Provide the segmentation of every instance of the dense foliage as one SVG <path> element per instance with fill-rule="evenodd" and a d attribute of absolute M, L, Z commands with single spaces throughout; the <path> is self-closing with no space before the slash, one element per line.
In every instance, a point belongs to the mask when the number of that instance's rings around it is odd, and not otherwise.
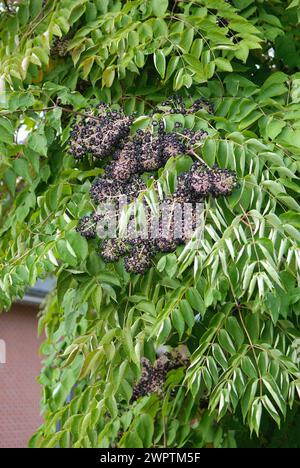
<path fill-rule="evenodd" d="M 300 99 L 299 0 L 185 0 L 123 0 L 38 0 L 6 1 L 0 7 L 0 213 L 0 307 L 5 310 L 40 278 L 55 274 L 58 287 L 48 296 L 40 318 L 40 331 L 46 331 L 44 368 L 39 379 L 44 388 L 43 405 L 45 421 L 29 443 L 37 447 L 167 447 L 299 446 L 299 322 L 300 214 L 299 195 Z M 99 158 L 74 154 L 74 124 L 88 118 L 100 101 L 129 116 L 135 113 L 131 132 L 148 127 L 150 117 L 163 121 L 166 132 L 172 132 L 179 121 L 182 130 L 205 133 L 189 154 L 173 155 L 152 173 L 152 181 L 163 190 L 174 190 L 177 178 L 199 159 L 211 168 L 215 165 L 237 174 L 239 185 L 229 197 L 204 197 L 204 236 L 198 248 L 177 247 L 176 251 L 158 254 L 151 268 L 141 275 L 127 273 L 122 262 L 105 263 L 98 253 L 97 239 L 87 240 L 76 231 L 78 220 L 90 215 L 95 208 L 89 193 L 95 178 L 102 176 L 110 157 L 101 146 Z M 191 113 L 172 112 L 165 116 L 158 108 L 175 93 L 189 109 L 197 99 L 206 103 Z M 148 204 L 154 203 L 155 192 L 149 180 L 143 195 Z"/>

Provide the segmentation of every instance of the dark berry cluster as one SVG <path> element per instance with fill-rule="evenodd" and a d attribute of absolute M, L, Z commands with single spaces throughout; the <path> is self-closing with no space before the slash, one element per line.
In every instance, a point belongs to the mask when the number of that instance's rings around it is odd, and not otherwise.
<path fill-rule="evenodd" d="M 102 242 L 101 249 L 101 255 L 105 262 L 115 262 L 119 260 L 119 258 L 127 253 L 129 248 L 128 243 L 124 242 L 122 239 L 118 239 L 114 238 L 112 239 L 107 239 Z"/>
<path fill-rule="evenodd" d="M 170 225 L 170 230 L 166 234 L 160 227 L 159 236 L 154 240 L 154 244 L 157 249 L 158 252 L 167 253 L 169 253 L 175 251 L 177 247 L 177 245 L 181 243 L 181 240 L 173 238 L 171 226 Z"/>
<path fill-rule="evenodd" d="M 163 107 L 165 113 L 186 115 L 194 113 L 200 110 L 204 110 L 210 113 L 214 113 L 214 108 L 210 102 L 203 98 L 196 99 L 189 108 L 187 107 L 183 100 L 182 96 L 172 95 L 166 100 L 161 103 L 162 104 L 153 110 L 160 112 L 160 107 Z"/>
<path fill-rule="evenodd" d="M 185 173 L 178 177 L 177 187 L 173 196 L 179 201 L 194 202 L 198 201 L 210 195 L 214 197 L 225 196 L 229 196 L 238 184 L 237 177 L 235 172 L 227 169 L 222 169 L 216 165 L 211 169 L 202 163 L 196 162 L 192 166 L 189 172 Z"/>
<path fill-rule="evenodd" d="M 215 197 L 223 196 L 225 197 L 229 196 L 232 192 L 238 185 L 237 177 L 235 172 L 227 169 L 222 169 L 216 166 L 214 166 L 211 171 L 211 183 L 212 181 L 211 190 L 211 194 Z"/>
<path fill-rule="evenodd" d="M 138 166 L 137 155 L 140 151 L 135 138 L 131 141 L 127 141 L 123 146 L 123 147 L 116 151 L 114 155 L 114 161 L 108 167 L 106 172 L 116 181 L 127 181 L 132 175 L 140 172 Z"/>
<path fill-rule="evenodd" d="M 76 230 L 84 237 L 88 240 L 90 239 L 94 239 L 96 236 L 96 230 L 97 222 L 99 222 L 99 219 L 98 215 L 94 214 L 93 215 L 87 216 L 82 217 L 79 221 Z"/>
<path fill-rule="evenodd" d="M 95 179 L 90 190 L 91 198 L 97 206 L 97 213 L 82 218 L 78 224 L 77 231 L 89 240 L 98 237 L 102 239 L 99 252 L 105 262 L 116 262 L 123 256 L 126 271 L 130 273 L 143 274 L 151 266 L 153 257 L 158 252 L 166 253 L 174 251 L 179 245 L 187 242 L 199 224 L 196 209 L 197 204 L 210 194 L 214 197 L 228 196 L 237 185 L 235 172 L 215 166 L 211 169 L 201 163 L 194 163 L 190 170 L 177 178 L 177 186 L 173 194 L 166 196 L 162 203 L 166 209 L 160 209 L 158 217 L 154 220 L 150 215 L 146 201 L 142 202 L 145 218 L 143 222 L 149 228 L 145 236 L 139 229 L 134 214 L 125 222 L 127 226 L 125 235 L 119 228 L 121 219 L 124 214 L 123 206 L 135 201 L 147 187 L 140 174 L 155 171 L 164 165 L 170 158 L 180 154 L 187 154 L 195 144 L 207 136 L 206 132 L 202 130 L 181 129 L 182 124 L 177 121 L 173 132 L 166 132 L 164 122 L 152 119 L 152 125 L 144 130 L 138 130 L 134 135 L 129 136 L 133 117 L 126 117 L 122 111 L 112 111 L 104 104 L 98 104 L 96 114 L 88 110 L 86 117 L 74 125 L 71 135 L 70 150 L 77 160 L 90 153 L 95 158 L 102 159 L 106 156 L 112 156 L 113 160 L 106 167 L 102 176 Z M 210 103 L 197 99 L 188 110 L 181 97 L 172 96 L 161 105 L 166 108 L 166 112 L 184 114 L 194 112 Z M 114 206 L 112 212 L 103 212 L 103 205 Z M 190 203 L 192 210 L 185 212 L 185 205 Z M 188 233 L 186 229 L 187 223 L 192 228 Z M 111 226 L 117 227 L 113 236 Z M 101 235 L 97 227 L 101 222 Z M 151 227 L 155 225 L 155 232 Z"/>
<path fill-rule="evenodd" d="M 134 214 L 128 219 L 126 234 L 119 233 L 119 237 L 102 241 L 100 248 L 100 254 L 106 262 L 116 262 L 123 256 L 126 271 L 130 273 L 143 274 L 151 266 L 153 256 L 159 252 L 164 253 L 173 252 L 178 245 L 186 243 L 199 224 L 197 216 L 197 204 L 210 195 L 216 197 L 230 195 L 237 185 L 237 175 L 232 171 L 215 166 L 211 169 L 199 162 L 193 164 L 190 170 L 177 177 L 177 185 L 173 194 L 166 196 L 161 204 L 158 217 L 151 218 L 150 211 L 145 202 L 142 206 L 148 228 L 146 236 L 139 230 Z M 95 214 L 91 216 L 86 216 L 80 220 L 77 229 L 80 233 L 88 239 L 96 238 L 96 222 L 106 223 L 108 229 L 114 222 L 117 227 L 122 212 L 119 205 L 122 196 L 126 196 L 125 203 L 134 201 L 142 191 L 146 190 L 146 186 L 142 179 L 137 176 L 132 176 L 128 181 L 122 182 L 105 176 L 95 180 L 91 188 L 91 195 L 96 204 L 112 202 L 115 208 L 112 213 L 113 219 L 100 214 Z M 190 210 L 186 210 L 186 204 L 190 204 Z M 150 230 L 155 224 L 156 232 Z M 188 231 L 184 228 L 188 225 L 190 227 Z"/>
<path fill-rule="evenodd" d="M 73 155 L 75 159 L 82 159 L 85 155 L 89 154 L 98 159 L 103 159 L 116 151 L 122 141 L 128 137 L 133 119 L 131 116 L 125 116 L 122 111 L 110 110 L 107 105 L 101 103 L 97 108 L 95 115 L 91 112 L 80 121 L 73 124 L 70 136 L 70 145 L 69 152 Z"/>
<path fill-rule="evenodd" d="M 192 146 L 208 136 L 206 132 L 202 130 L 195 132 L 186 128 L 181 134 L 178 130 L 182 125 L 178 122 L 175 123 L 176 131 L 167 133 L 164 129 L 164 124 L 153 121 L 152 126 L 153 130 L 157 125 L 159 130 L 155 131 L 149 129 L 145 131 L 139 129 L 137 134 L 123 144 L 114 154 L 114 160 L 108 167 L 106 171 L 115 181 L 126 181 L 135 174 L 154 171 L 164 166 L 168 159 L 177 155 L 188 153 Z"/>
<path fill-rule="evenodd" d="M 124 262 L 125 268 L 128 273 L 143 274 L 151 267 L 151 259 L 156 252 L 152 243 L 146 240 L 139 239 L 130 239 L 115 238 L 111 239 L 106 239 L 101 242 L 100 249 L 100 254 L 105 262 L 116 262 L 122 257 L 124 257 Z"/>
<path fill-rule="evenodd" d="M 78 232 L 84 237 L 87 239 L 92 239 L 96 237 L 96 227 L 94 222 L 93 221 L 93 216 L 83 216 L 79 221 L 76 230 Z"/>
<path fill-rule="evenodd" d="M 92 185 L 90 190 L 90 194 L 92 198 L 96 204 L 111 202 L 118 202 L 121 196 L 126 196 L 128 202 L 135 200 L 142 191 L 146 189 L 146 186 L 142 179 L 137 176 L 133 176 L 129 178 L 126 182 L 123 182 L 117 179 L 117 180 L 105 174 L 103 177 L 96 178 Z"/>
<path fill-rule="evenodd" d="M 51 57 L 65 57 L 69 52 L 68 48 L 69 46 L 69 42 L 70 42 L 68 38 L 57 38 L 59 37 L 55 38 L 51 46 L 50 53 Z"/>
<path fill-rule="evenodd" d="M 128 273 L 140 274 L 144 274 L 151 266 L 151 259 L 154 253 L 152 248 L 148 244 L 148 242 L 142 242 L 136 245 L 133 245 L 129 253 L 125 256 L 124 261 L 125 268 Z"/>
<path fill-rule="evenodd" d="M 146 358 L 141 358 L 142 370 L 141 377 L 134 387 L 131 402 L 135 402 L 138 398 L 156 393 L 160 395 L 163 393 L 163 388 L 168 372 L 172 370 L 183 366 L 187 366 L 189 360 L 178 353 L 173 356 L 169 352 L 159 357 L 153 364 Z"/>
<path fill-rule="evenodd" d="M 145 131 L 139 129 L 133 137 L 129 138 L 130 129 L 133 122 L 133 116 L 125 116 L 122 110 L 111 110 L 105 103 L 101 103 L 93 110 L 87 110 L 85 116 L 79 121 L 73 123 L 69 141 L 69 153 L 73 155 L 76 160 L 81 160 L 86 154 L 101 160 L 112 155 L 114 160 L 108 169 L 113 177 L 119 180 L 126 180 L 133 174 L 156 170 L 164 165 L 169 158 L 186 152 L 191 146 L 208 135 L 203 131 L 193 132 L 187 129 L 181 134 L 179 130 L 182 125 L 180 122 L 175 122 L 175 131 L 166 133 L 163 121 L 153 120 L 149 129 Z M 154 109 L 151 115 L 155 112 L 162 114 L 180 114 L 184 115 L 194 113 L 201 109 L 205 109 L 212 113 L 212 105 L 204 99 L 196 99 L 188 109 L 180 96 L 171 96 L 168 101 L 163 102 L 161 108 Z"/>

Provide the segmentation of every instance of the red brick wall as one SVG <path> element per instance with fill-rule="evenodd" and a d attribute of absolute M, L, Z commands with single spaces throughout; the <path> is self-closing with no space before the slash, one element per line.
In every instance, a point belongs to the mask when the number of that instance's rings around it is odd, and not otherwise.
<path fill-rule="evenodd" d="M 4 340 L 6 345 L 6 364 L 0 365 L 0 448 L 17 448 L 26 447 L 29 439 L 41 423 L 40 408 L 41 388 L 36 380 L 41 368 L 41 359 L 38 352 L 42 339 L 37 339 L 37 309 L 30 306 L 15 305 L 10 312 L 0 314 L 0 339 Z"/>

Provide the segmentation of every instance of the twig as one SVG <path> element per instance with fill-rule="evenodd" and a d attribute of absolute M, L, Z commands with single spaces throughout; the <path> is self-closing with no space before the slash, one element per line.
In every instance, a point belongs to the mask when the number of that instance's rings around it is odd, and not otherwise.
<path fill-rule="evenodd" d="M 92 119 L 101 121 L 101 118 L 93 115 L 77 111 L 64 107 L 62 107 L 58 105 L 54 105 L 52 106 L 39 109 L 28 109 L 24 110 L 20 109 L 19 110 L 11 111 L 0 112 L 0 116 L 13 115 L 11 114 L 18 113 L 23 113 L 31 111 L 32 112 L 43 112 L 50 111 L 54 109 L 60 109 L 65 112 L 70 113 L 84 117 L 92 118 Z"/>
<path fill-rule="evenodd" d="M 7 12 L 11 13 L 11 10 L 7 0 L 4 0 L 4 2 Z"/>
<path fill-rule="evenodd" d="M 192 149 L 190 149 L 187 151 L 187 155 L 188 154 L 192 155 L 198 159 L 207 167 L 209 167 L 207 163 Z"/>
<path fill-rule="evenodd" d="M 11 114 L 18 113 L 24 113 L 28 111 L 38 112 L 42 112 L 52 110 L 58 106 L 53 106 L 51 107 L 47 107 L 40 109 L 29 109 L 25 110 L 21 109 L 13 111 L 10 111 L 0 112 L 0 116 L 13 115 Z"/>

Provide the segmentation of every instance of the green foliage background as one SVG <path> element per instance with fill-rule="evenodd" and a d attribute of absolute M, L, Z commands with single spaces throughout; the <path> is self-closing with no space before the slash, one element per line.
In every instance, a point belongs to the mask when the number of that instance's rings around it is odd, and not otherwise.
<path fill-rule="evenodd" d="M 40 318 L 40 331 L 45 330 L 47 337 L 41 349 L 46 356 L 39 380 L 44 388 L 43 406 L 45 422 L 29 443 L 37 447 L 154 447 L 174 447 L 299 446 L 299 327 L 300 207 L 299 203 L 300 109 L 299 1 L 261 0 L 128 1 L 108 0 L 26 0 L 19 2 L 2 2 L 0 17 L 0 216 L 0 306 L 4 311 L 38 279 L 54 273 L 58 286 L 48 298 Z M 199 249 L 166 254 L 145 276 L 128 276 L 121 264 L 105 265 L 96 252 L 96 242 L 88 242 L 75 231 L 78 218 L 92 211 L 89 190 L 92 181 L 103 169 L 89 162 L 77 165 L 66 150 L 72 119 L 100 100 L 124 107 L 127 113 L 138 113 L 135 129 L 148 123 L 145 114 L 175 90 L 189 103 L 202 96 L 214 105 L 214 115 L 201 111 L 184 119 L 184 126 L 205 129 L 209 134 L 199 154 L 210 166 L 215 163 L 237 171 L 241 186 L 227 199 L 205 201 L 205 224 L 203 244 Z M 185 346 L 191 356 L 189 368 L 170 371 L 162 397 L 154 394 L 130 404 L 132 388 L 139 376 L 141 355 L 155 360 L 155 348 L 160 345 Z M 172 159 L 158 175 L 162 182 L 173 180 L 188 162 L 183 156 Z M 67 50 L 65 56 L 55 55 L 53 44 L 59 37 Z M 170 130 L 178 116 L 169 116 L 166 122 Z M 20 128 L 28 132 L 26 140 L 20 143 Z"/>

